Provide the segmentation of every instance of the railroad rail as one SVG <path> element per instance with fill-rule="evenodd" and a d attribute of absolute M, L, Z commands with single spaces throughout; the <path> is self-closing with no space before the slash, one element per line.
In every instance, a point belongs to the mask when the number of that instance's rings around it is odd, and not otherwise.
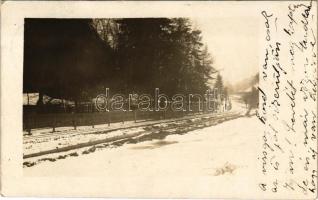
<path fill-rule="evenodd" d="M 139 127 L 143 127 L 144 131 L 137 132 L 132 134 L 115 136 L 110 138 L 100 139 L 98 140 L 80 143 L 64 147 L 52 149 L 34 153 L 23 155 L 23 159 L 41 156 L 49 154 L 58 153 L 82 148 L 96 145 L 106 143 L 110 143 L 118 145 L 128 142 L 138 142 L 153 139 L 161 139 L 168 135 L 175 134 L 184 134 L 190 131 L 210 126 L 215 125 L 221 122 L 237 118 L 242 116 L 242 114 L 237 112 L 227 112 L 219 114 L 207 114 L 201 115 L 187 116 L 182 118 L 156 121 L 140 125 L 135 125 L 131 126 L 105 130 L 97 130 L 93 132 L 83 134 L 106 134 L 113 131 L 120 130 L 135 128 Z M 27 140 L 28 139 L 43 139 L 43 137 L 51 137 L 69 134 L 73 134 L 68 132 L 64 132 L 59 134 L 55 133 L 54 134 L 50 133 L 39 136 L 28 136 Z M 165 124 L 165 126 L 155 126 L 159 124 Z M 84 133 L 73 133 L 76 135 L 82 134 Z"/>

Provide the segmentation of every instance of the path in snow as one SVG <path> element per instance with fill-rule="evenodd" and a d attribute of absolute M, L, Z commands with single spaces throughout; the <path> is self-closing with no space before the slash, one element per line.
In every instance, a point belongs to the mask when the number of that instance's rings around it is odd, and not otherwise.
<path fill-rule="evenodd" d="M 122 146 L 114 148 L 105 148 L 90 154 L 81 155 L 56 162 L 45 162 L 29 168 L 24 168 L 24 175 L 29 176 L 46 176 L 95 177 L 102 182 L 110 182 L 119 184 L 122 190 L 118 188 L 121 193 L 126 192 L 128 196 L 138 194 L 143 186 L 154 184 L 149 190 L 143 192 L 149 193 L 150 197 L 155 192 L 153 187 L 161 185 L 162 189 L 177 194 L 199 195 L 200 197 L 209 196 L 216 192 L 221 192 L 216 188 L 228 188 L 234 192 L 240 192 L 240 188 L 245 187 L 255 187 L 255 180 L 249 175 L 256 170 L 256 162 L 257 136 L 261 131 L 261 125 L 256 117 L 244 117 L 222 123 L 216 126 L 209 127 L 198 130 L 192 131 L 184 135 L 168 135 L 164 140 L 155 140 L 147 141 L 135 144 L 126 144 Z M 116 193 L 116 186 L 112 185 L 112 192 L 105 188 L 101 192 L 106 192 Z M 202 187 L 203 182 L 207 187 Z M 176 185 L 170 185 L 173 183 L 179 183 Z M 207 189 L 213 186 L 213 190 Z M 170 191 L 169 186 L 174 189 Z"/>
<path fill-rule="evenodd" d="M 95 128 L 89 127 L 79 127 L 78 130 L 70 130 L 69 127 L 61 127 L 56 133 L 52 133 L 50 129 L 41 129 L 33 131 L 33 134 L 30 136 L 25 135 L 23 138 L 23 145 L 24 149 L 23 152 L 24 156 L 30 157 L 33 154 L 37 154 L 43 152 L 54 152 L 60 149 L 68 148 L 72 146 L 76 146 L 87 143 L 88 144 L 97 141 L 107 140 L 112 138 L 116 139 L 115 138 L 127 135 L 128 136 L 143 131 L 144 127 L 153 125 L 158 124 L 161 126 L 166 125 L 176 120 L 180 120 L 194 118 L 198 119 L 207 117 L 217 117 L 221 115 L 236 114 L 243 113 L 245 109 L 236 101 L 233 102 L 233 108 L 231 112 L 223 113 L 216 114 L 216 113 L 191 116 L 186 116 L 182 118 L 154 121 L 147 121 L 136 123 L 131 122 L 124 124 L 119 123 L 111 124 L 111 126 L 105 125 L 101 125 Z"/>

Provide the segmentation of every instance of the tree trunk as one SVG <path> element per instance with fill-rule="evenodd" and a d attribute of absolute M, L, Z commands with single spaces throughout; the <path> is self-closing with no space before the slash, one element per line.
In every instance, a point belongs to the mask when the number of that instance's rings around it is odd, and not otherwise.
<path fill-rule="evenodd" d="M 77 100 L 73 101 L 75 102 L 75 111 L 77 114 L 78 110 L 78 101 Z"/>
<path fill-rule="evenodd" d="M 30 104 L 29 93 L 27 93 L 27 105 L 29 105 Z"/>
<path fill-rule="evenodd" d="M 41 92 L 39 92 L 39 98 L 37 104 L 38 106 L 42 106 L 43 104 L 43 93 Z"/>

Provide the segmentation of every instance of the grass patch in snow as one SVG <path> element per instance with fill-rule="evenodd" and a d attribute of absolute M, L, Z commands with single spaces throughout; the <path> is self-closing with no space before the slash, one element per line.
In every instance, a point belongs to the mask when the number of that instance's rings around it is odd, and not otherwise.
<path fill-rule="evenodd" d="M 238 167 L 234 165 L 227 162 L 224 164 L 225 165 L 221 167 L 216 169 L 215 174 L 213 175 L 217 176 L 224 175 L 226 173 L 233 174 L 233 173 L 237 168 Z"/>

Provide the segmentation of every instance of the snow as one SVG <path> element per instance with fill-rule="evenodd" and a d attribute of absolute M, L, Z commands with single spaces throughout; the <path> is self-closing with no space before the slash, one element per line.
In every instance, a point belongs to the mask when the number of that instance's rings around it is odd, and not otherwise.
<path fill-rule="evenodd" d="M 23 93 L 23 105 L 36 105 L 39 98 L 39 93 L 28 93 L 30 94 Z M 28 97 L 29 95 L 29 99 L 28 101 Z"/>
<path fill-rule="evenodd" d="M 163 140 L 155 140 L 147 141 L 135 144 L 126 144 L 122 146 L 114 148 L 101 148 L 93 153 L 70 157 L 66 159 L 62 159 L 55 162 L 46 162 L 30 167 L 23 168 L 25 176 L 93 176 L 106 178 L 110 181 L 114 180 L 124 180 L 139 177 L 144 177 L 147 179 L 140 179 L 140 183 L 136 182 L 135 184 L 144 184 L 143 181 L 157 180 L 159 178 L 169 178 L 173 184 L 176 180 L 178 184 L 175 192 L 182 192 L 182 194 L 200 194 L 201 197 L 210 196 L 213 191 L 217 191 L 217 188 L 229 187 L 230 190 L 237 188 L 226 184 L 236 184 L 235 180 L 245 184 L 245 187 L 255 187 L 255 181 L 253 178 L 247 179 L 251 172 L 255 171 L 255 167 L 257 133 L 259 124 L 256 117 L 244 117 L 222 123 L 216 126 L 209 127 L 192 131 L 184 135 L 169 135 Z M 209 187 L 215 187 L 212 191 L 203 188 L 196 187 L 195 183 L 199 182 L 202 178 Z M 195 190 L 190 191 L 186 188 L 190 186 Z M 177 180 L 181 178 L 185 180 L 181 182 Z M 224 181 L 219 186 L 220 179 Z M 246 127 L 241 125 L 246 123 Z"/>
<path fill-rule="evenodd" d="M 23 93 L 23 105 L 36 105 L 39 99 L 39 93 Z M 59 104 L 63 103 L 63 100 L 61 99 L 53 98 L 46 95 L 43 95 L 43 103 L 46 104 L 50 103 L 51 104 Z M 67 105 L 74 105 L 74 101 L 64 100 L 64 103 Z"/>
<path fill-rule="evenodd" d="M 89 178 L 98 182 L 102 185 L 110 185 L 109 187 L 95 188 L 96 193 L 114 197 L 184 197 L 201 198 L 216 197 L 220 195 L 224 198 L 229 198 L 234 196 L 244 198 L 251 198 L 251 190 L 258 191 L 258 186 L 256 178 L 250 174 L 256 174 L 257 166 L 257 149 L 260 145 L 257 138 L 262 128 L 256 116 L 242 117 L 219 123 L 215 125 L 191 131 L 184 134 L 174 134 L 168 135 L 163 139 L 150 139 L 139 143 L 109 144 L 100 144 L 68 151 L 24 159 L 24 161 L 29 163 L 30 167 L 25 166 L 23 170 L 26 177 L 66 177 Z M 79 141 L 94 140 L 107 135 L 124 135 L 124 130 L 113 131 L 106 134 L 92 134 L 92 128 L 82 127 L 75 134 L 81 130 L 83 134 L 77 135 Z M 233 112 L 246 113 L 246 107 L 238 102 L 239 97 L 232 97 Z M 39 146 L 23 150 L 31 152 L 40 150 L 52 142 L 52 140 Z M 128 128 L 126 134 L 130 134 L 140 131 L 142 127 Z M 72 139 L 68 129 L 66 136 L 70 136 L 65 139 L 66 146 L 76 139 Z M 151 125 L 165 127 L 170 125 L 161 121 L 160 124 Z M 201 116 L 188 121 L 198 121 L 207 116 Z M 119 127 L 124 125 L 119 123 L 110 126 Z M 165 191 L 160 196 L 158 191 Z M 170 124 L 177 124 L 180 122 L 170 122 Z M 132 125 L 128 123 L 124 124 L 128 127 Z M 108 127 L 102 125 L 101 130 Z M 180 123 L 181 127 L 186 124 Z M 135 137 L 142 137 L 141 134 Z"/>
<path fill-rule="evenodd" d="M 71 127 L 58 127 L 54 133 L 51 128 L 37 129 L 33 129 L 31 135 L 28 135 L 25 131 L 23 139 L 24 156 L 29 156 L 29 155 L 41 152 L 50 151 L 56 152 L 60 151 L 59 149 L 76 145 L 79 145 L 107 139 L 117 139 L 121 136 L 132 136 L 137 135 L 134 133 L 142 133 L 152 127 L 155 128 L 161 127 L 162 128 L 170 126 L 181 127 L 189 123 L 183 119 L 189 119 L 190 122 L 198 122 L 201 120 L 205 120 L 215 116 L 228 115 L 235 113 L 240 114 L 244 114 L 245 110 L 245 107 L 237 101 L 238 97 L 233 97 L 233 109 L 231 112 L 221 113 L 214 113 L 186 116 L 182 118 L 151 121 L 139 121 L 136 123 L 133 121 L 129 121 L 124 123 L 116 123 L 97 125 L 93 128 L 92 126 L 80 126 L 75 130 Z M 171 129 L 170 132 L 176 131 L 176 129 Z"/>
<path fill-rule="evenodd" d="M 53 136 L 41 138 L 32 138 L 28 140 L 26 138 L 23 144 L 24 144 L 24 152 L 26 155 L 39 152 L 58 148 L 65 147 L 82 143 L 90 142 L 103 139 L 110 138 L 121 135 L 129 134 L 133 134 L 135 133 L 144 130 L 141 128 L 132 128 L 128 130 L 122 130 L 112 131 L 107 134 L 95 134 L 97 130 L 95 129 L 85 129 L 81 131 L 75 131 L 75 133 L 69 133 L 62 135 L 56 135 L 54 138 Z"/>
<path fill-rule="evenodd" d="M 182 126 L 182 123 L 187 123 L 184 121 L 173 121 L 176 119 L 167 119 L 169 120 L 151 121 L 139 121 L 137 124 L 132 121 L 126 122 L 124 124 L 120 123 L 113 123 L 109 126 L 106 124 L 96 126 L 93 128 L 90 126 L 83 126 L 79 127 L 75 130 L 70 127 L 62 127 L 56 128 L 56 132 L 52 133 L 52 129 L 42 129 L 32 130 L 32 135 L 28 135 L 24 133 L 23 143 L 24 151 L 24 155 L 28 155 L 36 153 L 70 146 L 75 145 L 102 140 L 110 138 L 115 138 L 119 136 L 126 135 L 134 135 L 135 133 L 144 131 L 144 127 L 151 125 L 154 127 L 165 127 L 169 125 L 177 125 Z M 217 116 L 220 114 L 212 113 L 214 114 L 209 114 L 194 116 L 186 116 L 177 120 L 186 119 L 192 117 L 191 121 L 196 121 L 213 116 Z"/>
<path fill-rule="evenodd" d="M 257 89 L 259 85 L 258 81 L 257 83 L 256 83 L 253 85 L 242 91 L 240 92 L 245 93 L 251 92 L 253 88 L 256 88 Z"/>

